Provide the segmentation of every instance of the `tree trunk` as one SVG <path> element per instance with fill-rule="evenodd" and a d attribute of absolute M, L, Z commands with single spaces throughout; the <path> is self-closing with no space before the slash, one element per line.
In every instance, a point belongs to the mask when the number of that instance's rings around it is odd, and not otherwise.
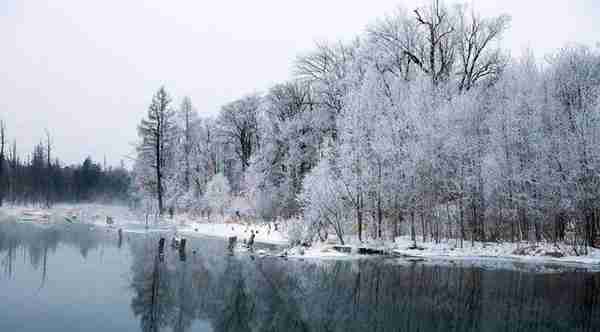
<path fill-rule="evenodd" d="M 595 233 L 595 226 L 594 221 L 595 223 L 595 218 L 593 210 L 587 212 L 585 218 L 585 240 L 586 246 L 590 247 L 594 247 Z"/>
<path fill-rule="evenodd" d="M 411 239 L 413 242 L 413 246 L 416 247 L 416 234 L 415 219 L 415 215 L 414 210 L 411 210 L 410 217 L 411 215 Z"/>
<path fill-rule="evenodd" d="M 592 214 L 590 222 L 590 238 L 589 243 L 590 247 L 596 247 L 597 230 L 596 226 L 597 216 L 598 218 L 596 209 L 592 209 Z"/>
<path fill-rule="evenodd" d="M 380 162 L 378 164 L 378 178 L 379 186 L 377 194 L 377 211 L 378 233 L 378 238 L 381 239 L 382 237 L 382 225 L 383 213 L 381 201 L 381 197 L 382 175 L 382 166 Z"/>
<path fill-rule="evenodd" d="M 361 194 L 357 194 L 357 204 L 356 209 L 357 217 L 358 237 L 359 241 L 362 242 L 362 221 L 363 217 L 362 204 L 362 199 Z"/>
<path fill-rule="evenodd" d="M 403 217 L 402 212 L 398 211 L 397 214 L 396 218 L 394 218 L 393 233 L 393 237 L 394 239 L 399 236 L 399 227 L 403 220 Z"/>
<path fill-rule="evenodd" d="M 463 202 L 461 198 L 459 201 L 459 209 L 460 217 L 459 215 L 460 229 L 460 247 L 463 248 L 463 242 L 465 238 L 464 218 L 464 213 Z"/>
<path fill-rule="evenodd" d="M 511 242 L 515 243 L 515 231 L 514 220 L 510 220 L 511 234 Z"/>
<path fill-rule="evenodd" d="M 475 202 L 471 201 L 472 212 L 471 231 L 471 243 L 472 247 L 474 247 L 475 237 L 477 233 L 477 224 L 478 226 L 477 218 L 478 214 L 477 213 L 477 208 Z"/>
<path fill-rule="evenodd" d="M 158 129 L 159 134 L 157 135 L 155 151 L 156 157 L 156 168 L 157 186 L 157 190 L 158 208 L 159 216 L 163 214 L 162 180 L 161 149 L 160 143 L 162 138 L 160 133 L 160 129 Z"/>
<path fill-rule="evenodd" d="M 453 236 L 452 231 L 452 223 L 451 216 L 449 208 L 449 203 L 446 204 L 447 223 L 447 237 L 448 239 L 452 239 Z"/>
<path fill-rule="evenodd" d="M 424 214 L 421 210 L 420 215 L 422 230 L 422 242 L 425 242 L 426 240 L 426 228 Z"/>
<path fill-rule="evenodd" d="M 382 226 L 383 212 L 381 204 L 381 197 L 379 194 L 377 205 L 377 210 L 378 230 L 378 238 L 381 239 L 382 237 Z"/>
<path fill-rule="evenodd" d="M 521 240 L 529 241 L 529 225 L 526 214 L 524 208 L 521 208 L 519 209 L 521 222 L 520 221 L 521 229 Z"/>

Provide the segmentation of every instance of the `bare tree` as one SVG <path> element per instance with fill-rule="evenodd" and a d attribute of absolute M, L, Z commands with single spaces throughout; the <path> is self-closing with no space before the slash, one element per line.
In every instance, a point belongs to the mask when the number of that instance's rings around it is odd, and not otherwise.
<path fill-rule="evenodd" d="M 396 77 L 400 77 L 407 81 L 414 77 L 414 72 L 417 67 L 411 57 L 411 53 L 417 53 L 417 45 L 420 44 L 421 37 L 418 30 L 419 26 L 418 22 L 409 17 L 405 10 L 401 9 L 395 14 L 385 17 L 369 27 L 367 31 L 370 41 L 377 50 L 383 55 L 383 59 L 374 59 L 379 71 L 393 73 Z M 383 60 L 385 63 L 378 63 Z"/>
<path fill-rule="evenodd" d="M 308 82 L 314 94 L 314 102 L 324 110 L 327 116 L 327 124 L 325 130 L 332 138 L 333 140 L 337 140 L 338 135 L 336 125 L 336 120 L 338 116 L 342 111 L 344 104 L 344 99 L 349 89 L 346 78 L 351 71 L 351 64 L 358 57 L 359 42 L 357 38 L 354 42 L 347 44 L 339 42 L 335 44 L 317 43 L 317 50 L 309 54 L 297 58 L 295 65 L 295 74 L 300 80 Z"/>
<path fill-rule="evenodd" d="M 384 64 L 383 68 L 406 80 L 410 79 L 412 64 L 429 76 L 434 84 L 451 79 L 456 75 L 459 91 L 468 90 L 477 82 L 487 77 L 496 79 L 507 62 L 499 47 L 494 47 L 494 42 L 498 41 L 510 23 L 510 16 L 502 15 L 483 19 L 465 5 L 456 6 L 451 11 L 439 0 L 432 0 L 430 5 L 413 10 L 414 19 L 410 19 L 407 13 L 401 9 L 396 15 L 387 17 L 369 28 L 368 32 L 372 42 L 386 54 L 388 63 Z"/>
<path fill-rule="evenodd" d="M 459 78 L 459 90 L 468 90 L 478 81 L 487 77 L 499 75 L 506 62 L 499 48 L 491 48 L 491 44 L 499 39 L 510 23 L 510 16 L 506 15 L 484 19 L 472 11 L 468 14 L 465 6 L 459 6 L 457 14 L 457 50 L 460 61 Z"/>
<path fill-rule="evenodd" d="M 432 82 L 435 86 L 440 81 L 445 81 L 450 77 L 455 58 L 455 54 L 452 35 L 455 31 L 448 9 L 443 4 L 440 0 L 432 0 L 430 6 L 414 10 L 416 20 L 419 25 L 425 28 L 425 37 L 421 46 L 417 45 L 415 50 L 407 49 L 404 53 L 427 74 L 431 77 Z"/>

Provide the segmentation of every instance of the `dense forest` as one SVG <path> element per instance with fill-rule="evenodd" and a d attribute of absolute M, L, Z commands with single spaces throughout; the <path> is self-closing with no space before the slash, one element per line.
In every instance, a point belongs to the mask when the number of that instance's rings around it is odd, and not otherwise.
<path fill-rule="evenodd" d="M 263 93 L 246 95 L 223 106 L 216 117 L 199 117 L 188 97 L 177 106 L 163 87 L 155 94 L 146 118 L 138 127 L 140 139 L 133 180 L 140 200 L 162 212 L 167 206 L 198 213 L 240 214 L 251 219 L 286 219 L 295 225 L 297 237 L 310 240 L 335 234 L 342 243 L 352 234 L 360 240 L 392 238 L 405 233 L 424 241 L 451 238 L 476 241 L 566 241 L 580 247 L 599 246 L 600 214 L 600 51 L 583 45 L 567 45 L 541 58 L 529 50 L 514 58 L 501 45 L 502 35 L 510 27 L 510 16 L 483 17 L 467 6 L 447 6 L 443 1 L 432 0 L 427 6 L 398 10 L 371 23 L 362 34 L 348 42 L 319 43 L 313 51 L 297 56 L 293 77 Z"/>
<path fill-rule="evenodd" d="M 50 135 L 46 132 L 46 139 L 35 146 L 32 152 L 26 158 L 21 157 L 17 149 L 16 141 L 9 142 L 5 123 L 0 120 L 0 207 L 5 203 L 16 205 L 26 205 L 30 204 L 51 207 L 54 203 L 99 201 L 104 202 L 129 202 L 130 172 L 122 165 L 116 168 L 103 166 L 95 162 L 89 156 L 81 164 L 64 166 L 58 158 L 53 157 L 53 146 Z"/>

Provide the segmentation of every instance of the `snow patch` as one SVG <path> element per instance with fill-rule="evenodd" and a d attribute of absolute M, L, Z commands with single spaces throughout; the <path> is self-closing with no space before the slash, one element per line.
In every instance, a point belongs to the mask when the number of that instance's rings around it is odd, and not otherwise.
<path fill-rule="evenodd" d="M 255 234 L 255 242 L 279 245 L 287 245 L 289 242 L 286 236 L 279 231 L 275 231 L 273 226 L 268 223 L 253 225 L 246 225 L 239 223 L 232 222 L 230 223 L 211 223 L 192 222 L 182 225 L 177 225 L 177 232 L 189 236 L 199 235 L 226 238 L 236 236 L 239 242 L 249 238 L 252 230 Z"/>

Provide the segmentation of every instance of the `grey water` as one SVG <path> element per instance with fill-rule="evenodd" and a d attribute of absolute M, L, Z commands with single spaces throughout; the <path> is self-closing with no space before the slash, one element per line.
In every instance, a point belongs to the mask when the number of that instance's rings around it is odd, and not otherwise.
<path fill-rule="evenodd" d="M 190 239 L 184 256 L 167 246 L 162 256 L 158 251 L 158 233 L 126 233 L 120 238 L 115 230 L 93 229 L 85 225 L 59 225 L 42 227 L 0 220 L 0 332 L 41 331 L 349 331 L 600 331 L 600 274 L 574 269 L 549 273 L 499 269 L 488 269 L 476 266 L 450 266 L 415 263 L 403 264 L 391 259 L 371 259 L 355 261 L 318 261 L 255 256 L 247 253 L 228 254 L 226 241 L 208 238 Z"/>

